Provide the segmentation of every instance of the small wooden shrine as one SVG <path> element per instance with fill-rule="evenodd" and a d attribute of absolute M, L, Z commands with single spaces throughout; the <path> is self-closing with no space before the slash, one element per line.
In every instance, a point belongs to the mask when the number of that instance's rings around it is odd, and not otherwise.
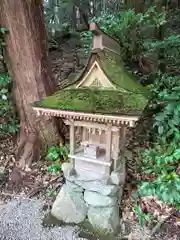
<path fill-rule="evenodd" d="M 60 90 L 51 96 L 35 103 L 33 109 L 40 115 L 47 115 L 61 117 L 66 124 L 70 126 L 70 153 L 69 157 L 73 164 L 75 169 L 78 174 L 85 174 L 92 173 L 99 176 L 110 175 L 112 171 L 116 171 L 120 167 L 121 161 L 120 152 L 124 147 L 126 133 L 127 127 L 133 127 L 135 123 L 139 118 L 143 110 L 147 103 L 147 94 L 146 90 L 129 72 L 125 70 L 123 62 L 120 53 L 120 45 L 113 39 L 100 30 L 96 23 L 90 23 L 90 29 L 93 34 L 92 52 L 87 64 L 79 76 L 78 76 L 66 87 Z"/>

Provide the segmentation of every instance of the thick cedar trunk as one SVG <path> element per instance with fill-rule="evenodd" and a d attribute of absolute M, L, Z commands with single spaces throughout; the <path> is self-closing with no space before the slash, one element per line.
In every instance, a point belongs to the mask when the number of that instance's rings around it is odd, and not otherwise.
<path fill-rule="evenodd" d="M 20 136 L 17 151 L 17 160 L 20 160 L 20 164 L 24 167 L 27 165 L 31 164 L 31 161 L 39 157 L 39 148 L 52 144 L 57 143 L 59 139 L 59 134 L 56 120 L 52 118 L 43 116 L 38 118 L 30 105 L 35 101 L 41 99 L 53 92 L 55 88 L 55 83 L 52 77 L 48 62 L 47 42 L 43 16 L 43 8 L 42 1 L 34 0 L 0 0 L 0 26 L 7 28 L 9 32 L 5 40 L 6 44 L 6 56 L 8 68 L 13 80 L 14 86 L 14 95 L 20 118 Z"/>

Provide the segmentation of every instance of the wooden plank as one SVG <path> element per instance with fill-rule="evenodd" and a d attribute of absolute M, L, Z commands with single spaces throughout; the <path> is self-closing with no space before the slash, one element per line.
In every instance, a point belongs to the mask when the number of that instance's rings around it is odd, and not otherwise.
<path fill-rule="evenodd" d="M 74 126 L 81 126 L 85 128 L 91 128 L 95 129 L 108 130 L 109 126 L 108 128 L 107 124 L 100 124 L 92 122 L 84 121 L 74 121 Z M 120 128 L 115 126 L 112 126 L 111 129 L 114 133 L 115 132 L 119 131 Z M 71 121 L 70 120 L 66 120 L 64 121 L 66 125 L 71 125 Z"/>
<path fill-rule="evenodd" d="M 122 125 L 120 132 L 120 140 L 121 138 L 119 146 L 120 150 L 122 150 L 125 146 L 126 139 L 127 127 L 123 126 Z"/>
<path fill-rule="evenodd" d="M 71 121 L 70 128 L 70 153 L 72 156 L 75 152 L 75 132 L 74 121 Z M 71 161 L 74 167 L 74 160 L 72 157 Z"/>
<path fill-rule="evenodd" d="M 111 161 L 111 156 L 112 142 L 112 128 L 110 125 L 107 131 L 107 138 L 106 142 L 107 140 L 106 153 L 106 161 L 109 162 Z"/>
<path fill-rule="evenodd" d="M 114 145 L 115 149 L 114 147 L 114 171 L 117 169 L 119 164 L 118 165 L 119 159 L 119 154 L 120 148 L 119 150 L 120 140 L 120 129 L 119 132 L 115 133 L 113 137 L 114 137 L 114 143 L 115 141 Z"/>
<path fill-rule="evenodd" d="M 84 161 L 93 163 L 106 166 L 111 166 L 112 163 L 111 162 L 107 162 L 103 160 L 91 159 L 93 158 L 83 156 L 82 154 L 75 154 L 73 155 L 69 154 L 69 157 L 75 159 L 83 160 Z"/>

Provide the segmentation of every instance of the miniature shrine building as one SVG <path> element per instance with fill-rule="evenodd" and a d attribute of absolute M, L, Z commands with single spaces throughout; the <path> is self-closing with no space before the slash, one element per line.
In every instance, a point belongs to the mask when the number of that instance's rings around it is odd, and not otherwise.
<path fill-rule="evenodd" d="M 70 152 L 69 157 L 74 165 L 76 172 L 80 174 L 83 173 L 87 174 L 90 171 L 98 175 L 109 175 L 113 171 L 117 171 L 121 164 L 120 152 L 124 147 L 126 133 L 127 127 L 133 127 L 135 123 L 139 118 L 147 103 L 147 91 L 125 68 L 120 53 L 120 45 L 113 39 L 100 30 L 96 23 L 90 23 L 90 29 L 93 34 L 93 42 L 92 51 L 87 64 L 79 76 L 76 77 L 69 85 L 50 96 L 35 103 L 33 109 L 40 115 L 56 116 L 62 118 L 66 124 L 70 126 Z"/>

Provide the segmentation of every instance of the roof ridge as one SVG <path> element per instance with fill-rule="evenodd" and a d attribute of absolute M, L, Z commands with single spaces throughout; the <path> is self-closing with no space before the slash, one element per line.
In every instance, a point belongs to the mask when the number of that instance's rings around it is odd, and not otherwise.
<path fill-rule="evenodd" d="M 92 33 L 97 34 L 98 34 L 102 33 L 106 35 L 116 42 L 120 45 L 121 45 L 119 41 L 118 43 L 118 40 L 113 37 L 105 32 L 105 31 L 102 30 L 97 22 L 91 22 L 89 25 L 89 29 Z"/>
<path fill-rule="evenodd" d="M 100 29 L 99 25 L 97 23 L 93 22 L 89 24 L 89 29 L 93 34 L 92 46 L 92 50 L 97 49 L 101 49 L 103 50 L 105 48 L 109 49 L 114 52 L 116 52 L 120 54 L 121 50 L 119 42 L 115 39 Z"/>

